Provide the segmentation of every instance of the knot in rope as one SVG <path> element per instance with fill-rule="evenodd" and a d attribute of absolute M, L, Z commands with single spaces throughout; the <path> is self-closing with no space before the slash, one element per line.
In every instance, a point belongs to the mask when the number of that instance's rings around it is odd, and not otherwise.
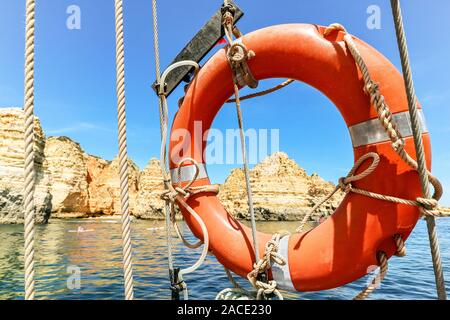
<path fill-rule="evenodd" d="M 222 6 L 221 10 L 222 16 L 222 24 L 225 25 L 232 25 L 234 21 L 234 16 L 236 12 L 236 8 L 233 5 L 233 4 L 226 0 L 225 0 L 223 5 Z"/>
<path fill-rule="evenodd" d="M 322 205 L 334 196 L 338 190 L 340 190 L 345 193 L 354 192 L 367 196 L 371 197 L 379 195 L 363 190 L 357 189 L 353 187 L 352 182 L 360 180 L 366 177 L 375 171 L 380 162 L 380 158 L 378 154 L 372 152 L 366 154 L 357 160 L 347 176 L 345 177 L 341 177 L 338 181 L 338 183 L 334 190 L 318 202 L 303 218 L 299 226 L 296 230 L 297 234 L 298 233 L 302 232 L 307 223 L 310 219 L 314 212 Z M 367 169 L 357 175 L 356 172 L 366 160 L 370 159 L 372 157 L 372 162 Z"/>
<path fill-rule="evenodd" d="M 171 190 L 167 190 L 163 191 L 160 197 L 162 200 L 171 202 L 175 202 L 176 198 L 179 196 L 181 196 L 186 199 L 189 198 L 190 194 L 190 192 L 186 189 L 179 187 L 175 187 L 177 188 L 172 188 Z"/>
<path fill-rule="evenodd" d="M 418 197 L 416 200 L 419 205 L 420 205 L 420 210 L 423 216 L 429 216 L 438 217 L 442 215 L 440 211 L 438 209 L 438 202 L 437 200 L 432 198 L 428 198 Z"/>
<path fill-rule="evenodd" d="M 277 288 L 277 282 L 274 280 L 272 280 L 267 282 L 257 281 L 258 290 L 257 293 L 257 300 L 260 300 L 265 296 L 274 294 L 280 297 L 281 294 L 279 292 Z"/>
<path fill-rule="evenodd" d="M 338 187 L 341 191 L 345 193 L 349 193 L 351 191 L 352 187 L 352 185 L 350 181 L 349 183 L 345 177 L 340 177 L 338 181 Z"/>
<path fill-rule="evenodd" d="M 441 197 L 443 192 L 442 186 L 439 180 L 430 173 L 426 168 L 426 164 L 423 164 L 421 170 L 418 163 L 405 149 L 405 142 L 394 120 L 388 104 L 386 102 L 384 97 L 381 93 L 379 84 L 375 83 L 371 77 L 369 70 L 360 52 L 351 35 L 347 33 L 344 27 L 338 23 L 334 23 L 324 30 L 325 37 L 336 30 L 345 32 L 344 41 L 356 63 L 364 82 L 363 90 L 370 98 L 371 105 L 375 108 L 380 122 L 385 130 L 391 141 L 392 146 L 398 155 L 409 167 L 418 172 L 421 177 L 422 189 L 425 189 L 426 183 L 423 181 L 426 177 L 428 181 L 434 188 L 434 193 L 432 198 L 418 198 L 414 201 L 354 188 L 351 186 L 351 182 L 360 179 L 374 170 L 379 161 L 379 155 L 374 161 L 371 166 L 373 170 L 368 169 L 360 175 L 353 176 L 354 171 L 363 163 L 355 163 L 354 167 L 346 178 L 341 178 L 334 192 L 325 199 L 319 205 L 323 203 L 333 195 L 337 190 L 350 191 L 369 197 L 380 200 L 409 205 L 418 206 L 423 215 L 432 216 L 449 216 L 439 212 L 438 207 L 438 201 Z M 381 251 L 378 257 L 380 266 L 380 272 L 370 285 L 363 290 L 360 294 L 355 297 L 356 300 L 364 299 L 376 289 L 376 284 L 383 280 L 387 271 L 387 254 Z M 432 251 L 436 274 L 438 273 L 442 274 L 442 268 L 435 265 L 440 265 L 440 257 L 436 258 L 438 250 L 436 236 L 430 233 L 430 244 Z M 417 120 L 417 116 L 414 116 L 417 107 L 416 102 L 409 103 L 412 125 L 412 130 L 420 133 L 420 125 Z M 400 235 L 396 235 L 394 238 L 397 248 L 396 256 L 404 256 L 406 252 L 404 241 Z M 406 41 L 403 34 L 398 39 L 403 41 L 402 48 L 402 60 L 406 60 L 407 56 Z M 401 12 L 397 6 L 396 19 L 396 24 L 397 32 L 402 28 L 401 21 Z M 423 148 L 416 146 L 416 155 L 422 164 L 424 161 Z M 415 96 L 411 80 L 406 85 L 411 96 Z M 415 142 L 421 139 L 416 133 L 414 137 Z M 309 214 L 310 215 L 319 206 L 315 206 Z M 405 76 L 405 83 L 408 79 L 407 73 Z M 442 291 L 445 297 L 445 287 Z M 443 282 L 443 278 L 441 274 L 441 284 Z M 427 196 L 427 191 L 423 193 Z"/>
<path fill-rule="evenodd" d="M 249 49 L 242 43 L 235 41 L 230 44 L 227 53 L 227 58 L 229 62 L 231 68 L 233 72 L 233 82 L 237 85 L 241 87 L 248 86 L 251 88 L 255 88 L 258 86 L 258 82 L 252 74 L 247 62 L 255 56 L 255 52 Z"/>
<path fill-rule="evenodd" d="M 232 25 L 234 21 L 234 16 L 231 12 L 230 10 L 230 6 L 226 6 L 228 7 L 224 7 L 223 10 L 224 12 L 222 16 L 222 24 L 227 25 Z"/>
<path fill-rule="evenodd" d="M 246 46 L 242 43 L 236 42 L 236 41 L 231 44 L 229 49 L 227 53 L 228 58 L 232 63 L 236 64 L 243 63 L 255 57 L 255 55 L 254 51 L 250 50 L 248 50 Z"/>
<path fill-rule="evenodd" d="M 192 196 L 199 193 L 206 192 L 219 193 L 219 185 L 209 185 L 194 187 L 191 186 L 197 179 L 200 172 L 200 168 L 198 163 L 195 159 L 187 157 L 183 159 L 177 166 L 178 181 L 181 181 L 181 169 L 184 163 L 189 162 L 193 164 L 195 168 L 195 173 L 191 180 L 184 186 L 179 185 L 175 187 L 171 185 L 171 179 L 163 179 L 167 190 L 163 191 L 160 197 L 163 200 L 171 202 L 175 202 L 178 197 L 180 196 L 187 200 Z"/>
<path fill-rule="evenodd" d="M 275 294 L 281 299 L 283 299 L 277 288 L 277 282 L 273 280 L 266 282 L 260 280 L 259 277 L 262 274 L 266 273 L 270 268 L 272 263 L 276 263 L 280 265 L 285 265 L 286 261 L 285 258 L 278 253 L 280 238 L 281 240 L 281 235 L 278 233 L 273 235 L 271 239 L 266 244 L 265 248 L 265 252 L 263 256 L 259 261 L 254 264 L 254 268 L 247 276 L 248 280 L 257 291 L 257 300 L 261 299 L 265 295 Z"/>
<path fill-rule="evenodd" d="M 266 247 L 265 253 L 266 261 L 272 261 L 280 265 L 284 265 L 286 262 L 283 256 L 281 256 L 278 252 L 279 246 L 279 242 L 281 238 L 281 236 L 278 232 L 272 239 L 267 242 Z"/>
<path fill-rule="evenodd" d="M 235 33 L 233 27 L 234 17 L 233 10 L 235 10 L 233 6 L 228 3 L 222 9 L 223 14 L 222 19 L 222 23 L 228 44 L 227 57 L 231 68 L 233 72 L 233 81 L 235 85 L 242 87 L 247 86 L 254 89 L 258 87 L 258 81 L 253 76 L 247 62 L 255 56 L 255 54 L 252 50 L 248 50 L 244 44 L 233 40 L 234 34 L 243 35 L 236 29 Z"/>
<path fill-rule="evenodd" d="M 344 38 L 344 40 L 362 75 L 364 82 L 364 92 L 370 96 L 371 103 L 377 112 L 379 120 L 385 130 L 391 141 L 393 148 L 405 163 L 410 166 L 413 170 L 418 171 L 418 163 L 405 149 L 405 142 L 396 124 L 393 120 L 393 116 L 388 105 L 385 100 L 384 96 L 381 93 L 379 85 L 373 81 L 368 68 L 351 35 L 347 33 Z M 435 191 L 432 198 L 436 200 L 440 199 L 442 195 L 442 186 L 438 179 L 431 174 L 427 169 L 428 181 L 433 185 Z M 341 24 L 335 23 L 326 28 L 323 35 L 327 35 L 334 30 L 346 32 L 345 28 Z M 423 209 L 424 214 L 434 215 L 439 213 L 432 209 Z"/>
<path fill-rule="evenodd" d="M 353 182 L 363 179 L 373 173 L 378 166 L 380 161 L 379 154 L 372 152 L 366 154 L 357 160 L 347 176 L 340 178 L 338 182 L 338 186 L 343 192 L 347 193 L 353 190 L 352 183 Z M 357 170 L 361 167 L 364 162 L 371 158 L 372 162 L 369 167 L 359 174 L 355 174 Z"/>

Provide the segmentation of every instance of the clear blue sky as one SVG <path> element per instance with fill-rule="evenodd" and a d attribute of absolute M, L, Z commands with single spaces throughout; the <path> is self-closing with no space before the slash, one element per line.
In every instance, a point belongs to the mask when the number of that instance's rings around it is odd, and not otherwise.
<path fill-rule="evenodd" d="M 37 0 L 36 61 L 36 113 L 40 118 L 47 135 L 66 135 L 78 141 L 87 152 L 111 159 L 117 154 L 115 76 L 114 0 Z M 328 180 L 334 181 L 351 167 L 353 160 L 349 135 L 341 117 L 327 99 L 315 90 L 302 84 L 296 84 L 281 92 L 243 104 L 246 128 L 280 128 L 280 149 L 285 151 L 310 173 L 317 172 Z M 433 141 L 434 171 L 443 181 L 450 191 L 450 80 L 448 76 L 450 69 L 450 44 L 448 40 L 450 0 L 409 0 L 403 2 L 403 6 L 417 93 L 424 107 Z M 294 0 L 268 1 L 239 0 L 239 4 L 247 13 L 239 24 L 242 31 L 247 32 L 274 24 L 301 22 L 327 25 L 339 21 L 351 32 L 377 48 L 399 67 L 399 60 L 388 0 L 302 1 Z M 141 168 L 153 157 L 157 156 L 159 145 L 159 128 L 156 98 L 150 87 L 154 79 L 151 8 L 151 0 L 124 0 L 129 154 Z M 0 0 L 0 107 L 21 106 L 23 100 L 24 0 Z M 176 54 L 221 4 L 222 0 L 198 0 L 194 1 L 159 1 L 159 15 L 162 66 L 166 66 Z M 219 115 L 213 126 L 220 129 L 236 127 L 235 109 L 227 105 Z M 67 7 L 74 4 L 80 6 L 82 14 L 81 30 L 66 29 Z M 370 30 L 366 27 L 367 7 L 375 4 L 381 7 L 381 30 Z M 209 168 L 210 174 L 216 182 L 222 182 L 233 166 L 215 165 Z M 180 91 L 176 91 L 170 99 L 173 114 Z M 321 135 L 312 138 L 307 132 L 313 130 Z M 450 205 L 448 191 L 443 204 Z M 271 82 L 265 82 L 262 87 L 270 86 Z"/>

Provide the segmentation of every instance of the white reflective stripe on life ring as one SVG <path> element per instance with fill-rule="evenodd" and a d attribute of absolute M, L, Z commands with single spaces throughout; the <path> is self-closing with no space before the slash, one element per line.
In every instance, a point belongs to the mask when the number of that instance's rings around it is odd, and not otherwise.
<path fill-rule="evenodd" d="M 277 283 L 277 287 L 283 290 L 295 292 L 297 291 L 294 286 L 291 279 L 289 264 L 289 242 L 290 236 L 285 236 L 280 239 L 278 253 L 284 258 L 286 262 L 283 266 L 276 263 L 271 263 L 271 269 L 273 278 Z"/>
<path fill-rule="evenodd" d="M 390 141 L 389 137 L 385 131 L 378 118 L 375 118 L 349 127 L 350 134 L 354 148 L 358 147 L 386 141 Z M 396 123 L 398 129 L 402 137 L 408 137 L 413 135 L 409 112 L 404 112 L 393 114 L 393 122 Z M 428 132 L 428 131 L 422 110 L 418 111 L 423 134 Z"/>
<path fill-rule="evenodd" d="M 187 165 L 189 166 L 184 166 L 180 168 L 180 174 L 178 173 L 179 171 L 178 167 L 174 169 L 170 170 L 172 183 L 188 182 L 194 179 L 196 171 L 196 166 L 194 165 Z M 208 174 L 207 173 L 205 164 L 200 163 L 198 164 L 199 168 L 199 173 L 197 177 L 197 179 L 201 179 L 208 178 Z"/>

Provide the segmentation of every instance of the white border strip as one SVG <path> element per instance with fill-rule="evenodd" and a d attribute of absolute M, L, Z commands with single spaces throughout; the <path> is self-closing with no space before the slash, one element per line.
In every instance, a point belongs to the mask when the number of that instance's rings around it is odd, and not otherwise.
<path fill-rule="evenodd" d="M 353 145 L 353 147 L 358 147 L 391 140 L 390 139 L 381 124 L 378 118 L 376 118 L 350 127 L 349 129 Z M 402 136 L 405 137 L 412 136 L 412 128 L 409 113 L 408 111 L 404 112 L 393 114 L 393 120 L 396 124 Z M 426 124 L 424 115 L 422 110 L 420 110 L 419 115 L 423 133 L 427 133 L 428 131 Z"/>
<path fill-rule="evenodd" d="M 190 166 L 185 166 L 181 167 L 180 171 L 181 179 L 179 179 L 178 170 L 177 168 L 173 169 L 170 171 L 171 175 L 172 183 L 188 182 L 192 180 L 194 177 L 196 172 L 196 168 L 195 165 L 188 165 Z M 197 179 L 201 179 L 208 178 L 208 176 L 205 164 L 198 163 L 199 169 L 199 174 L 197 178 Z"/>
<path fill-rule="evenodd" d="M 279 288 L 285 290 L 293 292 L 297 291 L 294 286 L 291 279 L 289 265 L 289 244 L 290 236 L 286 236 L 280 239 L 278 253 L 285 258 L 286 262 L 283 266 L 276 263 L 271 264 L 273 278 L 276 281 Z"/>

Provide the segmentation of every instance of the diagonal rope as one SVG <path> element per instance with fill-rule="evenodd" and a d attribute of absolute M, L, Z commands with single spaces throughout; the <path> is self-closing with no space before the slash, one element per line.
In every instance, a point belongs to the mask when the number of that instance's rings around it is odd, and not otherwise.
<path fill-rule="evenodd" d="M 353 298 L 353 300 L 364 300 L 378 288 L 381 283 L 384 279 L 388 271 L 388 260 L 387 255 L 383 252 L 379 252 L 378 254 L 378 258 L 380 270 L 379 272 L 370 283 L 370 284 L 365 287 L 362 291 Z"/>
<path fill-rule="evenodd" d="M 417 158 L 417 168 L 419 175 L 424 199 L 431 199 L 428 180 L 428 174 L 422 137 L 422 131 L 420 123 L 420 119 L 417 108 L 418 103 L 415 91 L 410 63 L 406 36 L 404 28 L 403 19 L 399 0 L 391 0 L 391 4 L 394 20 L 399 50 L 401 58 L 403 72 L 408 101 L 413 134 Z M 446 291 L 439 245 L 435 221 L 435 217 L 428 215 L 426 217 L 430 246 L 435 276 L 438 298 L 441 300 L 446 300 Z"/>
<path fill-rule="evenodd" d="M 248 280 L 257 291 L 256 300 L 264 299 L 272 295 L 276 295 L 279 299 L 283 299 L 283 297 L 277 288 L 277 283 L 275 280 L 267 281 L 268 272 L 271 267 L 271 262 L 277 263 L 283 266 L 285 259 L 278 252 L 279 243 L 281 238 L 281 234 L 274 234 L 271 240 L 266 243 L 264 255 L 260 258 L 259 248 L 260 250 L 255 216 L 247 155 L 239 87 L 246 85 L 251 88 L 255 89 L 258 85 L 258 81 L 253 76 L 247 62 L 256 55 L 252 50 L 248 50 L 244 44 L 233 40 L 233 24 L 234 18 L 233 11 L 233 7 L 230 1 L 225 0 L 222 21 L 226 38 L 228 42 L 227 51 L 227 57 L 232 70 L 234 94 L 235 98 L 232 100 L 235 102 L 240 136 L 242 157 L 243 161 L 249 212 L 251 220 L 251 225 L 253 246 L 255 257 L 254 269 L 247 276 Z M 245 96 L 246 99 L 267 94 L 283 88 L 293 82 L 293 80 L 287 80 L 283 84 L 268 90 L 257 93 L 252 96 Z M 238 291 L 242 293 L 240 289 L 231 289 L 231 293 Z M 220 292 L 217 297 L 226 298 Z M 239 31 L 235 33 L 241 34 Z"/>
<path fill-rule="evenodd" d="M 35 260 L 34 262 L 35 214 L 34 196 L 35 186 L 34 149 L 34 66 L 35 62 L 34 58 L 35 54 L 35 0 L 26 0 L 26 21 L 25 68 L 25 83 L 24 102 L 25 124 L 25 162 L 24 167 L 25 171 L 24 184 L 24 238 L 25 242 L 24 247 L 24 265 L 25 287 L 25 300 L 33 300 L 35 296 Z"/>
<path fill-rule="evenodd" d="M 379 272 L 367 286 L 359 293 L 352 300 L 364 300 L 378 288 L 384 279 L 387 274 L 388 270 L 388 259 L 386 253 L 380 250 L 377 255 L 378 262 L 379 266 Z M 394 237 L 395 244 L 397 249 L 395 255 L 399 257 L 402 257 L 406 255 L 406 250 L 404 241 L 402 237 L 397 233 Z"/>
<path fill-rule="evenodd" d="M 133 290 L 133 274 L 131 236 L 131 224 L 129 208 L 129 186 L 127 145 L 126 128 L 126 110 L 125 87 L 125 72 L 124 49 L 123 18 L 123 0 L 115 0 L 115 14 L 116 36 L 116 79 L 118 106 L 118 132 L 119 146 L 120 178 L 120 189 L 121 211 L 123 258 L 123 264 L 125 287 L 125 300 L 133 300 L 134 295 Z"/>
<path fill-rule="evenodd" d="M 419 197 L 414 201 L 380 194 L 354 188 L 344 180 L 340 180 L 340 184 L 343 191 L 356 193 L 377 199 L 410 205 L 418 206 L 422 214 L 426 217 L 428 224 L 431 248 L 439 299 L 445 299 L 445 290 L 439 249 L 434 218 L 438 216 L 449 216 L 438 211 L 438 201 L 444 192 L 440 181 L 427 170 L 425 160 L 425 153 L 423 148 L 421 127 L 417 109 L 417 100 L 414 91 L 408 54 L 401 13 L 398 1 L 392 0 L 393 12 L 405 76 L 405 85 L 408 91 L 409 110 L 412 115 L 412 129 L 416 147 L 417 161 L 405 150 L 405 142 L 393 118 L 391 111 L 379 89 L 379 85 L 372 80 L 369 70 L 352 37 L 341 24 L 335 23 L 329 26 L 324 32 L 325 36 L 334 31 L 341 31 L 345 33 L 344 40 L 360 71 L 365 85 L 364 90 L 370 97 L 371 103 L 375 108 L 381 123 L 392 143 L 392 147 L 404 162 L 419 173 L 423 191 L 423 197 Z M 402 257 L 405 253 L 403 240 L 398 235 L 395 239 L 398 249 L 397 255 Z M 429 191 L 429 182 L 434 186 L 434 193 L 432 197 Z M 375 289 L 366 288 L 369 293 Z M 384 276 L 382 267 L 380 275 Z"/>
<path fill-rule="evenodd" d="M 234 83 L 234 89 L 236 101 L 236 108 L 239 127 L 241 147 L 241 151 L 244 165 L 244 170 L 246 185 L 246 189 L 251 220 L 251 224 L 253 239 L 253 243 L 256 261 L 260 260 L 259 247 L 259 242 L 258 240 L 256 223 L 254 210 L 252 190 L 250 180 L 250 175 L 247 156 L 246 148 L 246 144 L 244 132 L 243 121 L 241 107 L 239 97 L 239 90 L 238 86 Z"/>
<path fill-rule="evenodd" d="M 254 80 L 249 71 L 246 60 L 251 58 L 254 54 L 251 50 L 247 50 L 244 44 L 233 42 L 233 25 L 234 17 L 229 10 L 223 14 L 222 22 L 228 44 L 227 56 L 233 72 L 233 85 L 235 98 L 234 100 L 236 107 L 239 128 L 241 147 L 242 158 L 244 165 L 244 171 L 248 204 L 251 221 L 252 237 L 255 257 L 255 261 L 260 261 L 259 247 L 256 223 L 254 211 L 252 192 L 250 181 L 250 176 L 246 149 L 246 145 L 242 113 L 240 99 L 240 94 L 238 85 L 239 81 L 238 78 L 243 78 L 251 81 L 246 81 L 247 85 L 257 84 L 257 81 Z M 224 0 L 224 7 L 228 7 L 232 6 L 231 2 L 227 0 Z M 240 73 L 239 77 L 236 75 Z M 250 77 L 245 78 L 246 75 Z"/>
<path fill-rule="evenodd" d="M 288 79 L 283 82 L 282 83 L 275 86 L 266 90 L 250 94 L 240 97 L 240 101 L 243 101 L 251 99 L 258 97 L 264 96 L 282 89 L 296 81 L 292 79 Z M 234 98 L 227 100 L 226 103 L 236 103 L 236 100 L 237 99 Z"/>

